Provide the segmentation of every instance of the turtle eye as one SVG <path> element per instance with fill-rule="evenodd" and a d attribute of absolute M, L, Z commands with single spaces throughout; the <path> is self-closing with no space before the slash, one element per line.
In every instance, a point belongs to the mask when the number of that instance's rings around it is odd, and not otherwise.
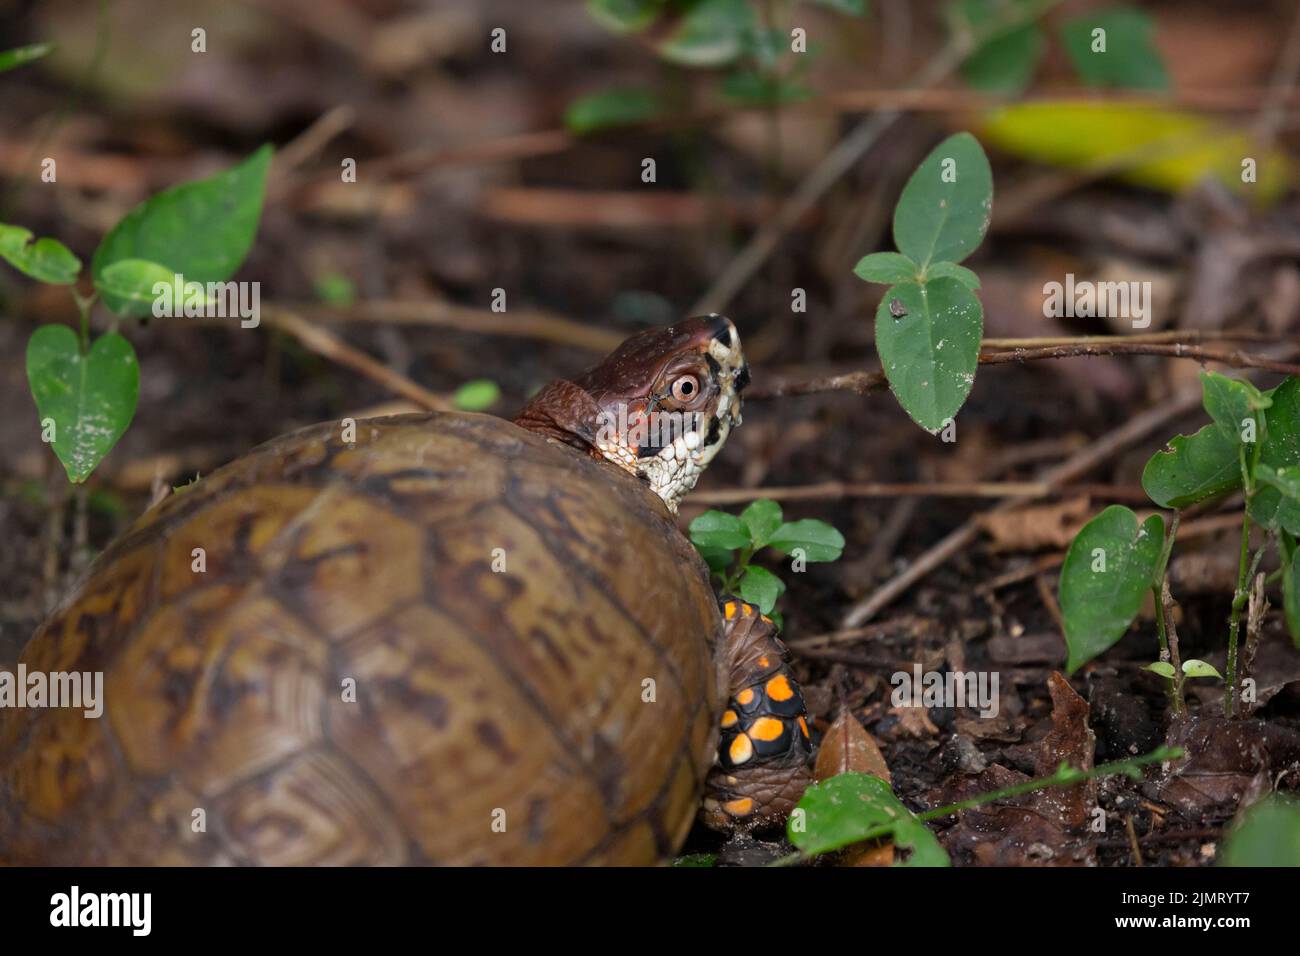
<path fill-rule="evenodd" d="M 700 392 L 700 382 L 694 375 L 686 374 L 674 380 L 671 386 L 671 396 L 679 402 L 687 403 L 693 402 L 698 396 Z"/>

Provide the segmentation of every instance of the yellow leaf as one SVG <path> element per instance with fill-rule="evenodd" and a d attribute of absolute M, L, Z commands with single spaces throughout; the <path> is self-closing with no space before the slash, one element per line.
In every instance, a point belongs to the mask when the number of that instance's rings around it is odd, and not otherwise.
<path fill-rule="evenodd" d="M 984 141 L 1004 151 L 1033 161 L 1110 175 L 1136 185 L 1174 193 L 1190 188 L 1206 176 L 1215 176 L 1233 191 L 1260 206 L 1273 205 L 1295 177 L 1294 163 L 1276 148 L 1262 154 L 1256 141 L 1242 131 L 1192 113 L 1143 104 L 1088 101 L 1040 101 L 991 110 L 981 121 Z M 1255 160 L 1255 182 L 1243 182 L 1243 161 Z"/>

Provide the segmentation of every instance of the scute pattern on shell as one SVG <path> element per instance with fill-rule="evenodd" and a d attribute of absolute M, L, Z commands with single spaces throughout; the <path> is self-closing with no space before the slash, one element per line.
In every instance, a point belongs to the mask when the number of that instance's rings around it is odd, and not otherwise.
<path fill-rule="evenodd" d="M 97 721 L 70 709 L 0 710 L 0 863 L 162 864 L 648 863 L 671 853 L 686 835 L 715 749 L 721 690 L 713 647 L 721 625 L 706 571 L 656 496 L 621 471 L 490 416 L 442 413 L 358 422 L 354 447 L 343 445 L 338 423 L 314 426 L 263 446 L 151 509 L 106 553 L 23 651 L 28 670 L 105 672 L 105 714 Z M 192 549 L 205 548 L 207 572 L 191 571 Z M 656 702 L 642 702 L 643 679 L 656 680 Z M 505 549 L 506 573 L 491 570 L 494 548 Z M 356 681 L 356 702 L 343 701 L 343 679 Z M 190 827 L 196 807 L 206 814 L 206 833 Z M 506 811 L 505 833 L 491 830 L 496 808 Z"/>

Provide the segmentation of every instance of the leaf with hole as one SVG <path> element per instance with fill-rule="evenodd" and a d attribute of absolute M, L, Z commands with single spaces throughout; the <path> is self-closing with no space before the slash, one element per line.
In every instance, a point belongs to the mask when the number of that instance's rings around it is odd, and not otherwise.
<path fill-rule="evenodd" d="M 1142 485 L 1149 497 L 1161 507 L 1178 509 L 1226 493 L 1240 487 L 1242 479 L 1237 441 L 1227 436 L 1219 425 L 1209 424 L 1190 436 L 1178 435 L 1169 442 L 1166 450 L 1158 451 L 1147 463 L 1142 474 Z"/>
<path fill-rule="evenodd" d="M 859 773 L 845 773 L 814 784 L 806 790 L 798 805 L 802 813 L 787 821 L 787 837 L 794 846 L 806 855 L 813 856 L 841 849 L 869 838 L 886 838 L 897 846 L 912 850 L 911 865 L 932 866 L 948 866 L 948 856 L 931 832 L 896 797 L 887 783 L 874 775 Z"/>
<path fill-rule="evenodd" d="M 1068 653 L 1067 671 L 1071 673 L 1118 642 L 1135 619 L 1152 584 L 1164 542 L 1164 523 L 1160 515 L 1152 515 L 1139 527 L 1136 514 L 1126 507 L 1113 504 L 1081 528 L 1069 548 L 1060 574 L 1059 601 L 1064 620 Z"/>
<path fill-rule="evenodd" d="M 66 246 L 53 238 L 41 238 L 33 241 L 33 234 L 28 230 L 14 225 L 0 224 L 0 256 L 21 272 L 30 277 L 49 284 L 66 285 L 74 283 L 81 272 L 81 262 Z"/>
<path fill-rule="evenodd" d="M 902 282 L 888 291 L 876 312 L 876 344 L 890 388 L 906 412 L 924 429 L 936 434 L 960 410 L 974 384 L 983 329 L 982 305 L 969 288 L 956 278 L 942 277 L 927 281 L 924 287 L 915 282 Z"/>
<path fill-rule="evenodd" d="M 130 425 L 138 401 L 139 369 L 131 344 L 121 335 L 108 333 L 95 340 L 88 353 L 82 354 L 77 334 L 64 324 L 40 326 L 29 339 L 26 357 L 28 381 L 44 431 L 51 421 L 54 428 L 52 447 L 72 483 L 85 481 Z"/>
<path fill-rule="evenodd" d="M 223 282 L 236 272 L 250 251 L 259 225 L 272 150 L 267 144 L 233 168 L 201 180 L 173 187 L 141 203 L 128 213 L 101 242 L 92 259 L 92 271 L 98 286 L 108 266 L 123 260 L 138 259 L 157 263 L 190 282 Z M 149 314 L 149 305 L 107 294 L 103 297 L 107 308 L 124 315 L 141 316 Z"/>
<path fill-rule="evenodd" d="M 925 158 L 909 179 L 896 205 L 893 223 L 893 233 L 897 250 L 914 261 L 924 271 L 933 261 L 961 262 L 979 246 L 987 230 L 991 216 L 993 196 L 992 173 L 985 153 L 973 135 L 963 132 L 945 139 Z"/>

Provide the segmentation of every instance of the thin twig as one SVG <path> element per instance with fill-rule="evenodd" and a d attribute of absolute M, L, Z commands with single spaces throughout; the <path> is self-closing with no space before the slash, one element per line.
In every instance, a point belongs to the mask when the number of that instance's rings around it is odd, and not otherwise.
<path fill-rule="evenodd" d="M 978 359 L 979 365 L 995 365 L 1086 356 L 1115 355 L 1151 355 L 1208 362 L 1215 362 L 1236 368 L 1254 368 L 1300 377 L 1300 365 L 1276 360 L 1265 356 L 1234 350 L 1224 350 L 1183 343 L 1130 342 L 1124 337 L 1112 337 L 1110 341 L 1102 340 L 1094 343 L 1014 349 L 1003 351 L 982 351 Z M 851 391 L 862 395 L 885 389 L 889 384 L 882 370 L 861 370 L 799 382 L 776 382 L 754 387 L 745 395 L 751 399 L 765 399 L 841 391 Z"/>
<path fill-rule="evenodd" d="M 830 481 L 811 485 L 716 489 L 693 492 L 689 503 L 693 505 L 731 505 L 767 498 L 783 502 L 859 498 L 931 497 L 958 498 L 1010 498 L 1084 495 L 1111 500 L 1148 501 L 1141 487 L 1098 484 L 1053 487 L 1042 481 L 1008 482 L 973 482 L 851 483 Z"/>
<path fill-rule="evenodd" d="M 1194 408 L 1200 403 L 1201 391 L 1199 385 L 1182 389 L 1160 406 L 1140 413 L 1122 425 L 1043 474 L 1040 480 L 1052 486 L 1058 486 L 1074 480 L 1168 421 Z M 979 531 L 978 518 L 972 517 L 931 547 L 907 568 L 865 599 L 855 604 L 844 617 L 843 626 L 849 629 L 863 624 L 914 584 L 975 540 Z M 988 513 L 1000 513 L 1016 507 L 1017 501 L 1004 501 Z"/>
<path fill-rule="evenodd" d="M 443 301 L 362 301 L 346 309 L 334 309 L 308 304 L 289 304 L 284 307 L 309 316 L 316 322 L 367 321 L 381 323 L 424 325 L 453 329 L 478 334 L 537 339 L 604 353 L 616 348 L 627 335 L 623 332 L 579 322 L 539 310 L 523 309 L 498 312 L 463 306 Z"/>
<path fill-rule="evenodd" d="M 308 349 L 332 361 L 358 372 L 397 394 L 409 399 L 424 408 L 440 411 L 450 410 L 452 406 L 448 400 L 426 389 L 363 352 L 349 345 L 330 332 L 305 320 L 296 314 L 280 308 L 262 308 L 262 318 L 271 326 L 292 335 Z"/>

